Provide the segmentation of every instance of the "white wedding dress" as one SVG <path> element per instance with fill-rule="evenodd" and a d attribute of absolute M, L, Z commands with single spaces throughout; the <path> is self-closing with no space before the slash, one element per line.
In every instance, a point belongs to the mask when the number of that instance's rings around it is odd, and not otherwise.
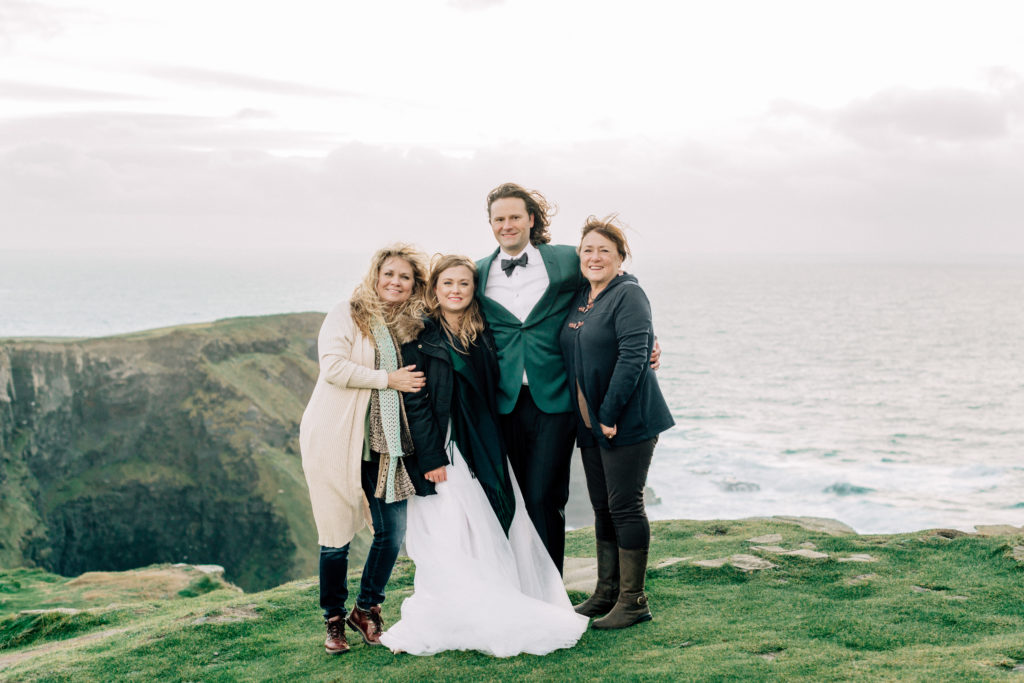
<path fill-rule="evenodd" d="M 482 489 L 453 443 L 453 464 L 447 466 L 447 481 L 436 485 L 437 495 L 409 499 L 406 550 L 415 564 L 414 593 L 401 604 L 401 619 L 381 635 L 381 642 L 394 651 L 402 651 L 416 655 L 428 655 L 447 650 L 476 650 L 502 658 L 524 653 L 543 655 L 557 649 L 573 647 L 588 626 L 588 618 L 574 612 L 559 574 L 526 513 L 520 489 L 511 473 L 517 509 L 507 538 Z"/>

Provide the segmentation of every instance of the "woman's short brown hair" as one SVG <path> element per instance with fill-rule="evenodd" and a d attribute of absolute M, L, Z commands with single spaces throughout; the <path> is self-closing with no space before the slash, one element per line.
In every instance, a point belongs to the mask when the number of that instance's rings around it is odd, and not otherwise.
<path fill-rule="evenodd" d="M 595 231 L 615 244 L 620 257 L 625 260 L 632 255 L 622 226 L 617 214 L 611 214 L 600 220 L 594 215 L 589 216 L 582 229 L 581 242 L 591 232 Z"/>

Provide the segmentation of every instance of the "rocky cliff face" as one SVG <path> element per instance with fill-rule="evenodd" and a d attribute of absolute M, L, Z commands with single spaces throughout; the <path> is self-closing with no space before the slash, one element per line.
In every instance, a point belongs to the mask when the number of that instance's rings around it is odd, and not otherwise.
<path fill-rule="evenodd" d="M 298 423 L 317 376 L 316 336 L 323 314 L 310 313 L 229 320 L 101 339 L 48 341 L 16 340 L 0 342 L 0 566 L 36 565 L 66 576 L 90 570 L 121 570 L 159 562 L 215 563 L 225 567 L 227 579 L 249 590 L 316 573 L 316 538 L 298 451 Z"/>

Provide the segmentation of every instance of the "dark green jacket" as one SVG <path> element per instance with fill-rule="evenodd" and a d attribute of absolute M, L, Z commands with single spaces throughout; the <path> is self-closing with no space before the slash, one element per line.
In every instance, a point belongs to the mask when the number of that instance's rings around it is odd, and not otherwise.
<path fill-rule="evenodd" d="M 559 333 L 575 294 L 583 281 L 576 248 L 566 245 L 538 245 L 549 279 L 549 286 L 524 322 L 484 294 L 492 262 L 499 253 L 498 248 L 489 256 L 476 262 L 479 279 L 477 294 L 497 345 L 500 371 L 499 413 L 508 414 L 514 409 L 521 388 L 524 368 L 528 379 L 531 395 L 539 410 L 548 413 L 572 412 L 566 372 L 559 343 Z"/>

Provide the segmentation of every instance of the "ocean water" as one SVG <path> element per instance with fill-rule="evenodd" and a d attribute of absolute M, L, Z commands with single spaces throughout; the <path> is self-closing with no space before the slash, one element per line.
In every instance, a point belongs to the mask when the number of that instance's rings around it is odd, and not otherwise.
<path fill-rule="evenodd" d="M 658 377 L 678 424 L 658 442 L 649 482 L 662 502 L 649 508 L 650 517 L 703 519 L 774 515 L 812 515 L 840 519 L 862 533 L 888 533 L 936 527 L 972 529 L 975 524 L 1024 523 L 1024 262 L 922 264 L 785 261 L 670 261 L 646 258 L 633 267 L 651 300 L 664 361 Z M 349 295 L 365 269 L 367 255 L 289 253 L 135 254 L 0 251 L 0 337 L 100 336 L 234 316 L 327 309 Z"/>

